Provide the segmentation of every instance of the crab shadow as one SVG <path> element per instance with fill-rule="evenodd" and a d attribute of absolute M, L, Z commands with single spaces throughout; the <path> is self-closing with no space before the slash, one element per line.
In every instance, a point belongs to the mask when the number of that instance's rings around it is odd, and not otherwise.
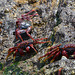
<path fill-rule="evenodd" d="M 36 53 L 35 52 L 31 50 L 30 53 L 25 52 L 24 55 L 25 56 L 21 56 L 18 52 L 18 54 L 15 59 L 15 61 L 19 61 L 17 62 L 22 61 L 24 61 L 31 58 L 32 57 L 36 55 Z"/>
<path fill-rule="evenodd" d="M 34 56 L 35 55 L 37 54 L 34 52 L 30 52 L 32 53 L 24 53 L 24 56 L 21 56 L 18 52 L 15 59 L 11 59 L 7 60 L 5 64 L 4 65 L 4 66 L 8 66 L 12 64 L 13 63 L 17 62 L 24 61 Z"/>
<path fill-rule="evenodd" d="M 34 65 L 38 65 L 37 66 L 39 70 L 45 66 L 46 65 L 52 64 L 49 62 L 51 61 L 53 57 L 49 59 L 44 62 L 43 59 L 41 63 L 38 59 L 38 62 L 33 62 Z M 60 60 L 62 58 L 60 57 L 53 62 L 54 63 Z"/>

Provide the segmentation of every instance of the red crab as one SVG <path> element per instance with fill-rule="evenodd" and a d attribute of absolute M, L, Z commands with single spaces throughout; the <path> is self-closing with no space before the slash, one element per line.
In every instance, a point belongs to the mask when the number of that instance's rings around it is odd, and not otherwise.
<path fill-rule="evenodd" d="M 38 15 L 39 14 L 33 12 L 37 12 L 34 10 L 29 11 L 27 14 L 25 14 L 21 15 L 21 18 L 18 19 L 18 21 L 16 21 L 16 26 L 17 28 L 15 33 L 16 35 L 16 39 L 18 39 L 18 37 L 23 41 L 24 41 L 21 35 L 21 34 L 25 34 L 24 33 L 28 35 L 32 40 L 34 40 L 30 34 L 31 28 L 32 30 L 31 21 L 32 23 L 31 17 Z M 32 13 L 34 13 L 33 15 L 29 15 Z M 26 35 L 25 38 L 27 37 Z"/>
<path fill-rule="evenodd" d="M 40 57 L 39 60 L 44 57 L 47 56 L 48 56 L 48 57 L 44 59 L 44 63 L 47 59 L 51 59 L 50 63 L 51 63 L 56 60 L 57 60 L 63 56 L 68 57 L 66 58 L 70 58 L 70 56 L 73 56 L 72 59 L 75 59 L 75 44 L 67 44 L 62 47 L 62 44 L 60 44 L 55 46 L 54 46 L 49 49 L 50 51 L 43 56 Z"/>
<path fill-rule="evenodd" d="M 47 41 L 41 42 L 36 40 L 41 40 L 46 39 L 48 38 L 43 38 L 39 39 L 40 38 L 36 39 L 32 42 L 30 42 L 27 40 L 20 43 L 18 43 L 16 47 L 13 47 L 8 50 L 8 54 L 6 58 L 6 61 L 8 57 L 13 53 L 14 53 L 13 57 L 14 55 L 14 60 L 16 55 L 19 51 L 19 54 L 22 56 L 24 56 L 24 53 L 27 52 L 27 53 L 31 52 L 31 50 L 35 51 L 37 54 L 37 51 L 34 47 L 35 44 L 47 43 L 51 41 Z"/>

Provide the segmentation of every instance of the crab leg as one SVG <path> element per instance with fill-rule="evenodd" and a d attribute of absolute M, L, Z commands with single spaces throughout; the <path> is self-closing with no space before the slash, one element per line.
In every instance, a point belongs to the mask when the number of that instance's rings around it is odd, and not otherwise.
<path fill-rule="evenodd" d="M 39 15 L 36 13 L 32 15 L 29 15 L 31 13 L 35 11 L 36 12 L 35 10 L 32 10 L 27 13 L 27 14 L 24 14 L 20 16 L 22 17 L 22 19 L 27 19 L 27 20 L 30 20 L 30 17 L 36 16 L 36 15 Z M 29 16 L 28 15 L 29 15 Z M 32 21 L 32 20 L 31 21 Z"/>
<path fill-rule="evenodd" d="M 55 51 L 56 51 L 56 48 L 51 51 L 47 53 L 43 56 L 40 57 L 39 60 L 44 57 L 50 54 Z"/>
<path fill-rule="evenodd" d="M 18 36 L 20 37 L 20 39 L 23 41 L 23 40 L 20 34 L 21 32 L 17 32 L 18 30 L 16 29 L 16 39 L 18 39 Z M 17 35 L 19 35 L 17 36 Z"/>
<path fill-rule="evenodd" d="M 50 58 L 54 55 L 60 50 L 58 48 L 57 51 L 52 52 L 50 56 L 44 59 L 44 62 L 48 59 Z"/>
<path fill-rule="evenodd" d="M 75 48 L 75 44 L 69 44 L 65 45 L 62 49 L 69 48 Z"/>
<path fill-rule="evenodd" d="M 51 63 L 59 56 L 60 52 L 60 51 L 56 53 L 56 54 L 50 62 Z"/>
<path fill-rule="evenodd" d="M 17 31 L 16 29 L 15 36 L 16 34 L 16 39 L 18 39 L 17 32 Z"/>
<path fill-rule="evenodd" d="M 27 17 L 31 13 L 36 10 L 32 10 L 27 13 L 27 14 L 23 14 L 23 15 L 21 15 L 21 16 L 23 19 L 27 19 Z M 26 17 L 26 18 L 25 18 Z"/>
<path fill-rule="evenodd" d="M 19 47 L 13 47 L 9 49 L 8 52 L 9 54 L 9 51 L 14 50 Z"/>
<path fill-rule="evenodd" d="M 8 58 L 15 49 L 14 49 L 10 51 L 7 56 L 6 59 L 7 61 Z"/>
<path fill-rule="evenodd" d="M 16 54 L 19 50 L 20 55 L 23 56 L 24 56 L 23 50 L 19 48 L 20 49 L 16 50 L 13 56 L 14 61 L 15 60 Z"/>
<path fill-rule="evenodd" d="M 36 44 L 38 44 L 47 43 L 51 41 L 47 41 L 45 42 L 36 42 Z"/>
<path fill-rule="evenodd" d="M 22 41 L 22 42 L 17 44 L 17 48 L 21 47 L 28 44 L 29 43 L 26 39 L 26 41 Z"/>
<path fill-rule="evenodd" d="M 40 38 L 33 40 L 37 43 L 35 44 L 47 43 L 52 41 L 41 42 L 36 40 L 40 40 L 49 39 L 47 38 L 41 38 L 39 39 Z"/>
<path fill-rule="evenodd" d="M 30 11 L 26 14 L 21 15 L 22 19 L 24 16 L 30 15 L 29 14 L 34 11 L 36 10 L 32 10 Z"/>
<path fill-rule="evenodd" d="M 41 42 L 36 40 L 40 40 L 49 39 L 47 38 L 39 38 L 34 40 L 37 44 L 40 43 L 38 44 L 50 42 L 52 41 Z"/>
<path fill-rule="evenodd" d="M 34 41 L 34 40 L 30 34 L 29 35 L 30 30 L 31 32 L 32 26 L 31 26 L 27 28 L 26 32 L 29 37 Z"/>
<path fill-rule="evenodd" d="M 24 41 L 21 36 L 20 33 L 17 33 L 21 40 Z"/>
<path fill-rule="evenodd" d="M 14 61 L 15 60 L 16 54 L 18 51 L 19 50 L 16 50 L 13 56 Z"/>
<path fill-rule="evenodd" d="M 37 39 L 34 40 L 40 40 L 49 39 L 47 38 L 39 38 Z"/>
<path fill-rule="evenodd" d="M 30 47 L 33 48 L 36 53 L 39 53 L 37 51 L 33 46 L 33 44 L 30 44 Z"/>
<path fill-rule="evenodd" d="M 50 54 L 52 52 L 49 52 L 47 53 L 43 56 L 39 57 L 38 60 L 39 60 L 44 57 Z"/>
<path fill-rule="evenodd" d="M 31 17 L 38 15 L 36 12 L 35 14 L 28 16 Z"/>
<path fill-rule="evenodd" d="M 61 44 L 54 46 L 47 50 L 52 50 L 53 49 L 61 46 Z"/>

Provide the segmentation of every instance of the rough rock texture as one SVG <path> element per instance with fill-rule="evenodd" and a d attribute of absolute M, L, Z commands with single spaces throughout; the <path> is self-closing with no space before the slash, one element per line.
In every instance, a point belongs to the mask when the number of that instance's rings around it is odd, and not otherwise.
<path fill-rule="evenodd" d="M 5 60 L 7 53 L 7 52 L 10 47 L 14 47 L 15 34 L 14 36 L 13 33 L 15 30 L 16 22 L 17 18 L 20 18 L 22 13 L 23 14 L 24 14 L 32 9 L 34 9 L 38 12 L 39 16 L 40 17 L 37 17 L 33 18 L 33 27 L 32 34 L 31 34 L 33 38 L 39 38 L 48 37 L 48 40 L 50 40 L 53 42 L 55 42 L 56 43 L 52 45 L 55 45 L 60 43 L 64 44 L 69 43 L 74 43 L 75 45 L 75 4 L 74 0 L 47 0 L 47 2 L 44 0 L 43 1 L 42 3 L 41 0 L 34 2 L 35 0 L 0 0 L 0 22 L 1 20 L 2 24 L 0 24 L 0 63 L 3 63 L 5 67 L 9 67 L 13 62 L 12 60 L 13 56 L 10 56 L 7 62 Z M 25 74 L 34 75 L 36 74 L 41 75 L 47 75 L 54 74 L 56 75 L 59 68 L 63 67 L 62 74 L 65 75 L 74 75 L 75 73 L 75 61 L 72 59 L 68 59 L 64 57 L 62 57 L 62 59 L 51 64 L 40 63 L 38 60 L 39 57 L 45 54 L 48 46 L 37 45 L 36 48 L 38 48 L 38 53 L 34 55 L 32 54 L 28 54 L 24 56 L 21 60 L 18 65 L 15 65 L 22 70 L 22 72 L 25 72 Z M 3 69 L 0 73 L 2 75 L 3 70 L 6 74 L 6 71 L 8 72 L 7 75 L 15 74 L 17 73 L 13 73 L 17 70 L 14 71 L 13 69 L 6 70 L 5 68 L 3 68 Z M 55 38 L 52 41 L 51 39 Z"/>

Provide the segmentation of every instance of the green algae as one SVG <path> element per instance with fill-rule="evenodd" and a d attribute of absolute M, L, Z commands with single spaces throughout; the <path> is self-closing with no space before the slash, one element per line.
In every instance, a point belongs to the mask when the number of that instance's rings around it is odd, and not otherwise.
<path fill-rule="evenodd" d="M 7 66 L 4 70 L 3 75 L 28 75 L 28 73 L 26 72 L 24 72 L 21 70 L 22 69 L 17 66 L 19 63 L 17 62 L 15 62 L 9 66 Z"/>
<path fill-rule="evenodd" d="M 3 68 L 3 64 L 1 62 L 0 64 L 0 70 L 4 69 Z"/>

